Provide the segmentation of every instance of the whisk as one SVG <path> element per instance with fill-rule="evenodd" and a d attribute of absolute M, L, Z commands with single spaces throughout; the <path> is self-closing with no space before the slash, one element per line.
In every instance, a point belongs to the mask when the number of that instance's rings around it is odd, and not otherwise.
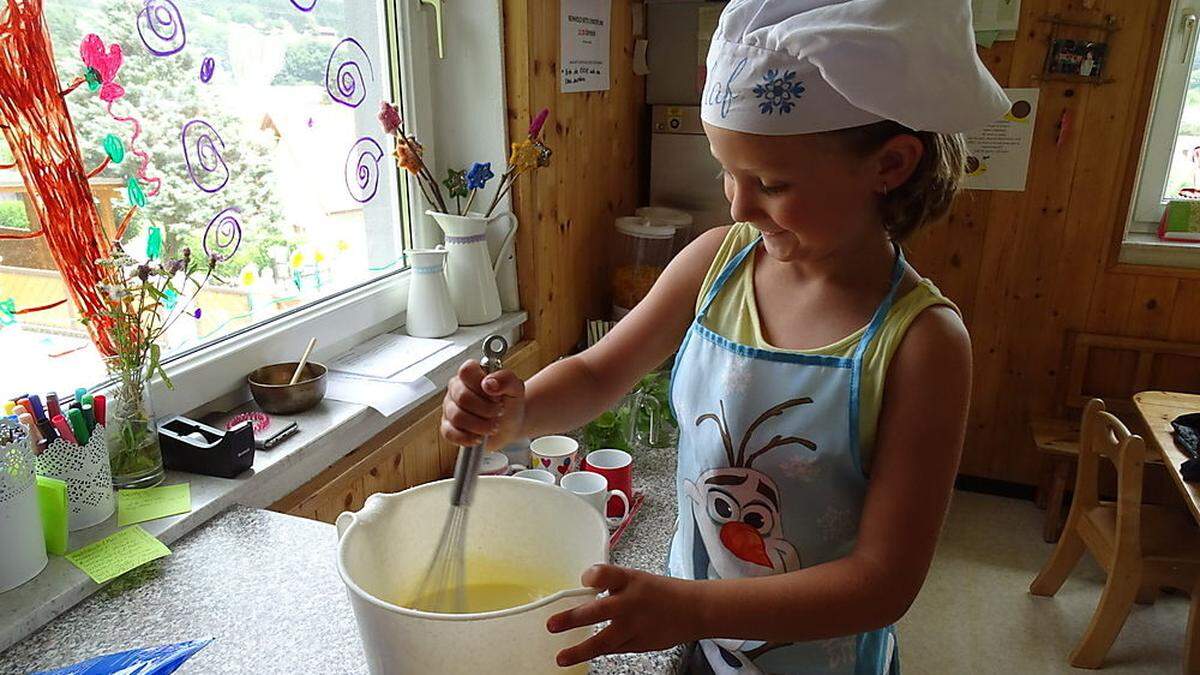
<path fill-rule="evenodd" d="M 418 610 L 434 612 L 462 612 L 465 607 L 465 540 L 467 517 L 486 444 L 486 437 L 478 445 L 460 448 L 454 474 L 454 483 L 451 494 L 450 509 L 431 562 L 418 588 L 415 604 Z M 492 335 L 485 340 L 483 346 L 484 356 L 480 363 L 486 373 L 494 373 L 502 368 L 502 361 L 509 347 L 507 340 L 500 335 Z"/>

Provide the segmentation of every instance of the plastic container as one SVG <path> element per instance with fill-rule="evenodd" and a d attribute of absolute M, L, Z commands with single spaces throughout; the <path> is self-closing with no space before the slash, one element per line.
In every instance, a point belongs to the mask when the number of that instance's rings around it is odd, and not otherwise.
<path fill-rule="evenodd" d="M 471 614 L 447 614 L 423 612 L 398 606 L 391 600 L 414 595 L 430 563 L 447 513 L 452 480 L 430 483 L 395 494 L 370 496 L 360 512 L 341 514 L 337 520 L 339 537 L 337 567 L 351 598 L 371 674 L 471 674 L 499 672 L 545 674 L 587 673 L 587 664 L 569 670 L 556 667 L 556 653 L 587 638 L 592 632 L 587 627 L 552 636 L 544 626 L 549 617 L 595 598 L 595 590 L 574 587 L 585 569 L 607 559 L 608 533 L 602 516 L 587 503 L 558 487 L 528 480 L 481 476 L 467 520 L 465 561 L 485 557 L 516 569 L 532 568 L 566 590 L 511 609 Z"/>
<path fill-rule="evenodd" d="M 677 209 L 659 206 L 646 206 L 636 210 L 635 215 L 646 219 L 650 225 L 670 227 L 674 228 L 674 244 L 676 252 L 687 246 L 698 234 L 694 229 L 694 219 L 688 212 Z"/>
<path fill-rule="evenodd" d="M 614 320 L 621 318 L 647 295 L 675 252 L 674 243 L 675 228 L 671 226 L 653 225 L 645 218 L 638 216 L 616 218 L 617 240 L 612 283 Z"/>

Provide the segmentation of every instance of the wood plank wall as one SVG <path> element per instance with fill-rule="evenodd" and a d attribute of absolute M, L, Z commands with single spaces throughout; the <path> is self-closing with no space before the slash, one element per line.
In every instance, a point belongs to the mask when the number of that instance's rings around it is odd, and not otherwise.
<path fill-rule="evenodd" d="M 979 51 L 985 62 L 1003 86 L 1042 88 L 1027 189 L 1023 192 L 970 192 L 960 199 L 948 220 L 916 235 L 910 246 L 913 263 L 962 308 L 974 342 L 975 379 L 970 431 L 961 471 L 965 474 L 1033 484 L 1039 463 L 1026 427 L 1031 415 L 1061 414 L 1067 344 L 1071 330 L 1191 342 L 1200 341 L 1200 279 L 1187 271 L 1116 266 L 1116 246 L 1124 226 L 1170 2 L 1166 0 L 1023 0 L 1019 40 Z M 1052 13 L 1096 23 L 1111 13 L 1121 26 L 1112 39 L 1106 73 L 1116 81 L 1103 86 L 1037 81 L 1046 52 L 1050 25 L 1037 19 Z M 1065 110 L 1071 118 L 1071 129 L 1059 145 L 1057 126 Z M 1090 378 L 1104 380 L 1106 373 L 1089 373 Z"/>
<path fill-rule="evenodd" d="M 556 0 L 504 0 L 506 79 L 510 136 L 514 142 L 525 138 L 530 115 L 545 106 L 552 110 L 544 137 L 555 153 L 550 166 L 520 180 L 514 192 L 514 210 L 520 221 L 517 243 L 522 305 L 531 314 L 525 337 L 536 340 L 547 363 L 570 351 L 583 334 L 586 318 L 608 318 L 609 257 L 614 217 L 631 214 L 640 204 L 643 171 L 648 167 L 642 138 L 647 114 L 644 104 L 644 78 L 632 74 L 633 39 L 630 0 L 612 1 L 610 90 L 602 92 L 559 94 L 560 1 Z"/>

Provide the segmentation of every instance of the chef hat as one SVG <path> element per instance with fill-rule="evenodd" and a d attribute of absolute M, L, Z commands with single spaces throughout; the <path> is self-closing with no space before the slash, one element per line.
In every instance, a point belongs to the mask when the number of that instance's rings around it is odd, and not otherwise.
<path fill-rule="evenodd" d="M 914 130 L 953 133 L 978 129 L 1001 117 L 1011 103 L 978 58 L 973 39 L 971 10 L 969 0 L 733 0 L 723 11 L 707 57 L 707 81 L 702 97 L 702 120 L 717 127 L 763 135 L 788 135 L 838 130 L 892 119 Z"/>

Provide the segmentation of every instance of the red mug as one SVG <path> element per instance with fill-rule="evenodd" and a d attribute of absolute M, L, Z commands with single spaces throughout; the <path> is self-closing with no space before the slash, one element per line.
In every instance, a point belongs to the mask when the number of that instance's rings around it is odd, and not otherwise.
<path fill-rule="evenodd" d="M 623 493 L 632 505 L 633 501 L 632 476 L 632 458 L 629 453 L 615 449 L 603 449 L 590 452 L 585 458 L 583 470 L 601 474 L 607 478 L 609 488 Z M 623 507 L 619 499 L 613 497 L 607 503 L 607 515 L 613 517 L 621 515 Z"/>

